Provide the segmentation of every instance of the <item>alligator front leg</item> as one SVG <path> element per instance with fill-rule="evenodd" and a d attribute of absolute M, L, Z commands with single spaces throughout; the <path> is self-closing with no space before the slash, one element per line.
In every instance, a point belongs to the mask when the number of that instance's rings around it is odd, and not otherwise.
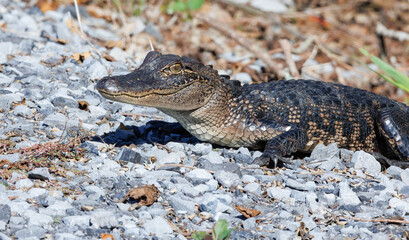
<path fill-rule="evenodd" d="M 296 126 L 290 126 L 288 130 L 277 136 L 268 141 L 265 147 L 265 149 L 262 155 L 254 160 L 254 163 L 264 166 L 266 165 L 273 164 L 275 168 L 279 162 L 288 163 L 283 157 L 295 152 L 304 148 L 308 141 L 308 137 L 306 131 Z"/>

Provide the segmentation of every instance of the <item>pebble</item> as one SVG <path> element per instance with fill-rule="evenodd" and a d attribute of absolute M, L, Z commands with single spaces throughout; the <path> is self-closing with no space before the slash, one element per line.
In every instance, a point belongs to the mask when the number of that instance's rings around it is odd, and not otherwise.
<path fill-rule="evenodd" d="M 221 170 L 222 171 L 217 171 L 214 175 L 215 178 L 223 187 L 228 188 L 232 186 L 235 186 L 241 183 L 240 177 L 236 174 L 228 172 Z"/>
<path fill-rule="evenodd" d="M 29 188 L 33 186 L 35 184 L 29 179 L 22 179 L 18 180 L 15 184 L 15 187 L 18 189 Z"/>
<path fill-rule="evenodd" d="M 358 151 L 353 154 L 352 159 L 351 161 L 355 163 L 355 168 L 357 169 L 361 169 L 365 171 L 373 176 L 376 176 L 381 170 L 381 164 L 371 155 L 363 151 Z"/>
<path fill-rule="evenodd" d="M 194 184 L 195 183 L 203 183 L 207 182 L 213 178 L 212 174 L 210 174 L 207 170 L 201 169 L 195 169 L 186 174 L 186 177 L 192 180 Z"/>
<path fill-rule="evenodd" d="M 346 182 L 342 182 L 338 185 L 340 186 L 339 195 L 340 198 L 343 203 L 349 205 L 357 205 L 361 203 L 356 193 L 350 189 L 350 188 Z"/>
<path fill-rule="evenodd" d="M 162 217 L 157 216 L 151 220 L 146 221 L 146 222 L 147 223 L 143 224 L 144 230 L 148 232 L 149 233 L 154 234 L 159 237 L 163 237 L 169 234 L 173 233 L 173 231 L 171 227 L 166 220 Z"/>
<path fill-rule="evenodd" d="M 271 188 L 267 188 L 267 190 L 266 190 L 269 197 L 280 200 L 285 201 L 290 199 L 291 191 L 292 190 L 277 188 L 279 187 L 269 187 Z"/>

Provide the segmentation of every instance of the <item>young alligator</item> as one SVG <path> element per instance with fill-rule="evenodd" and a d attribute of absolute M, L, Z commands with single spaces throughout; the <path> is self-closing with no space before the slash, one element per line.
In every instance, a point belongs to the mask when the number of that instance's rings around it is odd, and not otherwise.
<path fill-rule="evenodd" d="M 164 55 L 153 50 L 146 57 L 142 65 L 129 75 L 105 77 L 98 82 L 97 89 L 106 99 L 138 105 L 154 107 L 176 119 L 183 127 L 200 140 L 228 147 L 238 147 L 265 148 L 262 156 L 255 160 L 258 164 L 266 165 L 271 161 L 276 164 L 283 157 L 297 151 L 309 152 L 319 143 L 327 144 L 335 142 L 341 147 L 353 150 L 362 150 L 370 152 L 381 152 L 384 157 L 383 163 L 405 167 L 409 165 L 409 107 L 403 104 L 367 91 L 342 85 L 311 80 L 286 80 L 241 86 L 239 81 L 229 80 L 228 76 L 220 75 L 210 66 L 206 66 L 192 59 L 170 54 Z"/>

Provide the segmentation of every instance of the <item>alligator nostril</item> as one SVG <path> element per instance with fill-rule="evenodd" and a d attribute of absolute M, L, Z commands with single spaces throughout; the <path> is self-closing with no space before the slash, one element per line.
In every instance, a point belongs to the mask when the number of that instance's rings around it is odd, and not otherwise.
<path fill-rule="evenodd" d="M 101 92 L 101 91 L 111 93 L 115 93 L 119 92 L 119 88 L 118 87 L 117 82 L 114 78 L 110 77 L 105 77 L 98 81 L 98 82 L 96 86 L 97 90 Z"/>

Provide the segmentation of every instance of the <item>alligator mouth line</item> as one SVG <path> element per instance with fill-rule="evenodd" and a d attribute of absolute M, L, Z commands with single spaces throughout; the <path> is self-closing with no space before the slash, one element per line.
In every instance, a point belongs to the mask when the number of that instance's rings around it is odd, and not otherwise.
<path fill-rule="evenodd" d="M 145 98 L 151 96 L 167 96 L 178 93 L 179 92 L 193 84 L 194 83 L 190 83 L 172 92 L 166 93 L 162 93 L 154 92 L 142 94 L 138 96 L 139 95 L 133 95 L 129 93 L 124 92 L 122 93 L 114 93 L 106 91 L 102 89 L 98 89 L 98 90 L 100 93 L 105 95 L 105 96 L 114 98 L 117 97 L 126 97 L 134 99 L 140 99 Z"/>

